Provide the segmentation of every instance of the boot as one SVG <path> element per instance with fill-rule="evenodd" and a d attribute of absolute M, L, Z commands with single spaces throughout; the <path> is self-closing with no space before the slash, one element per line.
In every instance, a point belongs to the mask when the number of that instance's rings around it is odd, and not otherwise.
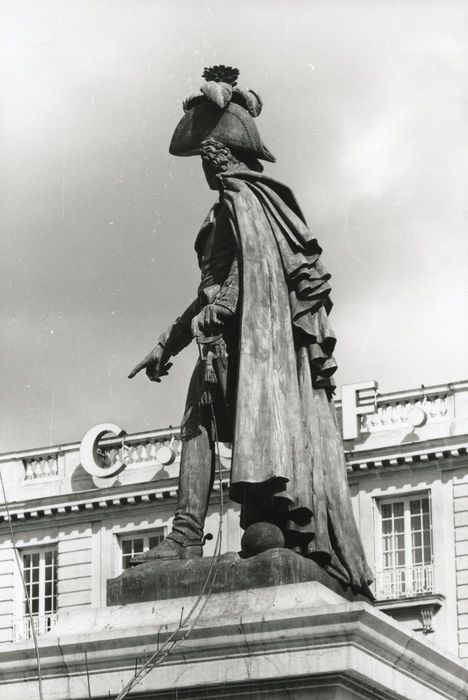
<path fill-rule="evenodd" d="M 191 540 L 185 535 L 178 532 L 172 531 L 166 538 L 155 547 L 143 553 L 135 555 L 130 561 L 130 566 L 132 567 L 152 561 L 174 559 L 185 559 L 202 556 L 202 541 L 199 539 Z"/>

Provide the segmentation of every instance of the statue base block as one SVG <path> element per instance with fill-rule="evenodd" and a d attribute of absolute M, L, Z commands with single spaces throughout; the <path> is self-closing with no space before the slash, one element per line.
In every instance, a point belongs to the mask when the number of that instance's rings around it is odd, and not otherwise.
<path fill-rule="evenodd" d="M 288 549 L 276 548 L 243 560 L 236 553 L 228 553 L 221 556 L 216 566 L 216 576 L 210 589 L 212 593 L 227 593 L 250 588 L 259 588 L 312 581 L 317 581 L 348 600 L 367 600 L 364 596 L 353 593 L 351 589 L 329 574 L 315 562 Z M 121 575 L 107 581 L 107 605 L 118 605 L 198 595 L 202 589 L 212 565 L 212 557 L 198 557 L 185 560 L 155 560 L 124 571 Z"/>
<path fill-rule="evenodd" d="M 180 640 L 162 664 L 152 669 L 131 692 L 131 698 L 145 700 L 223 700 L 235 698 L 250 700 L 409 700 L 467 700 L 468 671 L 460 660 L 433 646 L 423 637 L 408 631 L 365 601 L 348 601 L 316 581 L 211 594 L 186 636 L 181 620 L 197 602 L 198 596 L 137 603 L 101 608 L 82 607 L 69 612 L 59 611 L 57 626 L 50 632 L 38 638 L 44 696 L 48 700 L 73 700 L 115 698 L 149 657 L 180 632 Z M 2 697 L 12 700 L 37 697 L 37 665 L 34 644 L 32 640 L 2 649 Z"/>

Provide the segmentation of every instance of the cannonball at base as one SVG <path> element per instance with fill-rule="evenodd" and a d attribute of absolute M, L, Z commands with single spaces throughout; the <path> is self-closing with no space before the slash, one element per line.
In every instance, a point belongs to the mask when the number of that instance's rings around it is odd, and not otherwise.
<path fill-rule="evenodd" d="M 242 556 L 245 558 L 251 557 L 273 548 L 281 548 L 285 546 L 285 540 L 281 529 L 272 523 L 260 521 L 249 526 L 245 531 L 241 540 Z"/>

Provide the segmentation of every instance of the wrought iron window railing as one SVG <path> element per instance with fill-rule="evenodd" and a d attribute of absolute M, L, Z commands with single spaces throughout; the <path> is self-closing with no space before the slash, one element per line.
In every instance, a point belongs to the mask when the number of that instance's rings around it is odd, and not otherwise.
<path fill-rule="evenodd" d="M 398 599 L 410 597 L 427 595 L 433 593 L 434 589 L 433 584 L 433 564 L 427 564 L 425 565 L 418 565 L 397 567 L 376 572 L 374 586 L 375 595 L 377 600 L 383 600 Z"/>
<path fill-rule="evenodd" d="M 29 615 L 26 615 L 20 618 L 15 619 L 13 629 L 15 642 L 23 641 L 31 639 L 33 637 L 32 624 L 34 625 L 34 629 L 36 636 L 40 636 L 50 631 L 55 626 L 57 619 L 57 613 L 48 613 L 44 614 L 36 614 L 32 615 L 32 621 Z"/>

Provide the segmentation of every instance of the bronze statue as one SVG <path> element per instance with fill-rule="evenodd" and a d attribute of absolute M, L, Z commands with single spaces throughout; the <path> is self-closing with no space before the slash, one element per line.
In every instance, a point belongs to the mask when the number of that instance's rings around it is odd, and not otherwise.
<path fill-rule="evenodd" d="M 351 507 L 344 456 L 332 398 L 335 337 L 327 318 L 331 307 L 329 277 L 320 260 L 321 249 L 289 188 L 265 175 L 260 161 L 276 161 L 262 141 L 253 119 L 259 115 L 263 104 L 255 92 L 237 87 L 238 70 L 219 65 L 204 71 L 205 85 L 183 103 L 185 113 L 173 135 L 169 152 L 182 156 L 200 155 L 208 186 L 220 195 L 203 223 L 195 244 L 202 278 L 196 299 L 159 339 L 155 349 L 130 372 L 130 379 L 144 368 L 149 379 L 158 382 L 170 369 L 170 360 L 196 337 L 204 344 L 204 357 L 197 362 L 190 384 L 183 421 L 179 497 L 171 534 L 154 549 L 136 558 L 135 564 L 154 559 L 202 556 L 203 528 L 214 476 L 215 441 L 233 442 L 230 497 L 241 505 L 241 528 L 260 522 L 272 523 L 282 531 L 286 547 L 321 564 L 330 574 L 364 593 L 373 577 L 366 562 Z"/>

